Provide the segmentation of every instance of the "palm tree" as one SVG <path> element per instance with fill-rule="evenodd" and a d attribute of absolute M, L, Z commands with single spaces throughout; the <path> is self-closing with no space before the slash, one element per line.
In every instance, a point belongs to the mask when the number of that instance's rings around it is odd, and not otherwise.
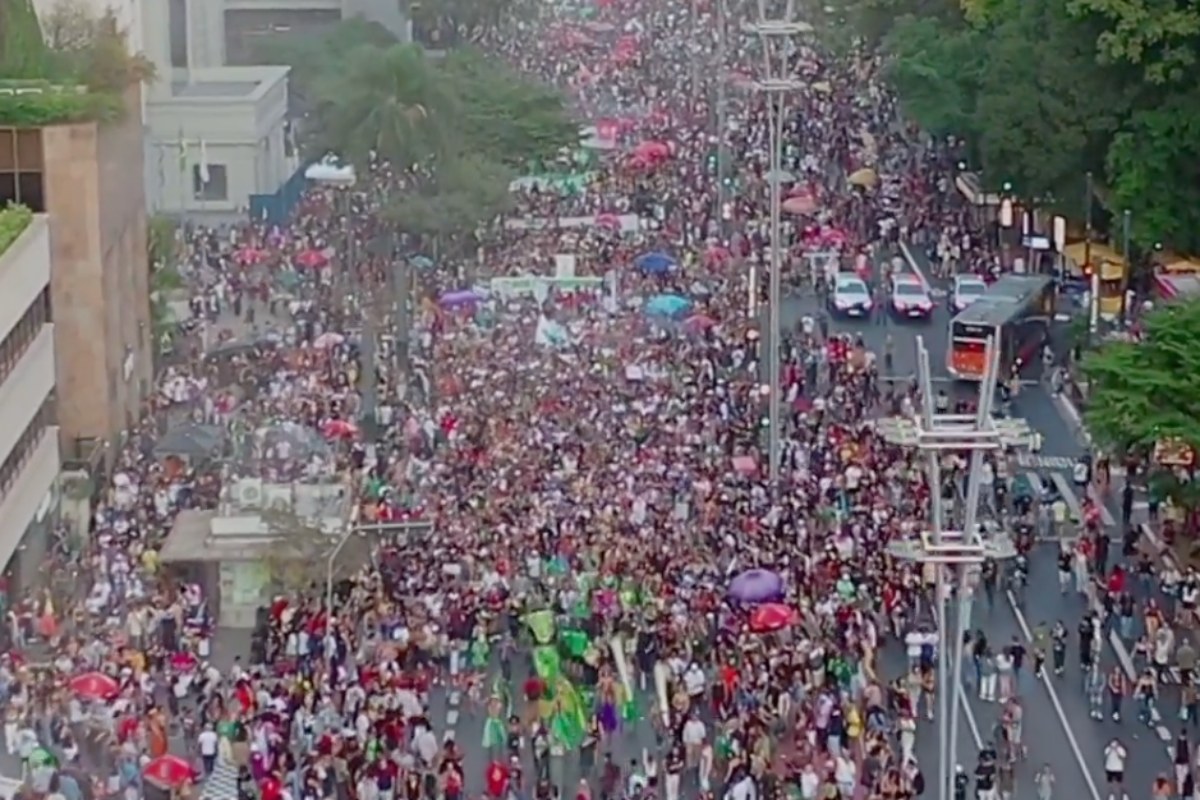
<path fill-rule="evenodd" d="M 372 152 L 389 162 L 396 170 L 405 170 L 426 162 L 444 152 L 450 137 L 457 102 L 436 69 L 425 57 L 421 48 L 409 45 L 397 45 L 385 50 L 370 46 L 358 48 L 347 56 L 337 74 L 331 75 L 317 86 L 319 128 L 325 139 L 322 143 L 325 147 L 358 164 L 365 164 Z"/>

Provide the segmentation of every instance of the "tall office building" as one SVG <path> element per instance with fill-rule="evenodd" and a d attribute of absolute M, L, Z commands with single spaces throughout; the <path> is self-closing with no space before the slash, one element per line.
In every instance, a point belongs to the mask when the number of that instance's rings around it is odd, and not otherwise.
<path fill-rule="evenodd" d="M 0 569 L 10 584 L 10 590 L 27 583 L 41 566 L 48 536 L 41 526 L 50 524 L 56 481 L 61 464 L 56 422 L 56 369 L 51 281 L 51 255 L 50 226 L 46 214 L 33 215 L 22 232 L 6 246 L 0 240 L 0 420 L 0 547 Z M 16 222 L 25 218 L 24 211 L 0 210 L 0 229 L 11 230 Z"/>

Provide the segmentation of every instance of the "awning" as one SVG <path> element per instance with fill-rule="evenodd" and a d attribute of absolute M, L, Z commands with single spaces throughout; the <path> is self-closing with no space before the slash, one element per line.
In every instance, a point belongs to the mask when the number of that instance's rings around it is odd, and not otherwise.
<path fill-rule="evenodd" d="M 1114 280 L 1123 278 L 1125 274 L 1125 261 L 1123 256 L 1107 245 L 1096 243 L 1077 242 L 1067 245 L 1063 250 L 1063 255 L 1081 269 L 1089 264 L 1098 269 L 1100 278 L 1104 280 Z"/>

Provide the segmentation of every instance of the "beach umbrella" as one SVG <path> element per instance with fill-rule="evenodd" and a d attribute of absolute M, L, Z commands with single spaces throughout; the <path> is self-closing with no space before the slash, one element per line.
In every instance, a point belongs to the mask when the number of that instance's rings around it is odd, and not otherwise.
<path fill-rule="evenodd" d="M 781 603 L 765 603 L 754 608 L 750 615 L 749 624 L 752 631 L 759 633 L 764 633 L 778 631 L 791 626 L 796 621 L 797 615 L 794 609 Z"/>
<path fill-rule="evenodd" d="M 329 349 L 337 346 L 343 343 L 345 338 L 342 334 L 331 331 L 327 331 L 316 338 L 313 343 L 314 347 L 318 349 Z"/>
<path fill-rule="evenodd" d="M 817 208 L 815 197 L 810 192 L 803 192 L 790 197 L 782 203 L 781 208 L 784 212 L 795 215 L 806 215 L 815 212 Z"/>
<path fill-rule="evenodd" d="M 678 295 L 668 294 L 654 296 L 646 303 L 645 312 L 651 316 L 657 316 L 676 317 L 686 313 L 691 308 L 691 302 L 685 298 Z"/>
<path fill-rule="evenodd" d="M 671 256 L 665 253 L 656 251 L 642 254 L 635 259 L 634 264 L 639 270 L 646 274 L 659 275 L 667 273 L 677 268 L 677 261 Z"/>
<path fill-rule="evenodd" d="M 729 588 L 729 595 L 735 599 L 747 603 L 764 603 L 778 601 L 784 595 L 784 585 L 782 577 L 777 573 L 764 569 L 756 568 L 742 572 L 733 579 Z"/>
<path fill-rule="evenodd" d="M 69 684 L 71 691 L 79 697 L 89 700 L 98 700 L 108 698 L 118 694 L 119 686 L 116 680 L 109 676 L 99 672 L 90 672 L 73 677 Z"/>

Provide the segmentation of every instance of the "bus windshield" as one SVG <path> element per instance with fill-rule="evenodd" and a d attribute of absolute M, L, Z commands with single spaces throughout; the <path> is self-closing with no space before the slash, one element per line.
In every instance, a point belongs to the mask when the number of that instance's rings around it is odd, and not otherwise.
<path fill-rule="evenodd" d="M 948 366 L 952 373 L 961 378 L 982 378 L 986 367 L 986 352 L 988 337 L 994 337 L 999 342 L 998 329 L 994 326 L 953 322 L 951 328 L 950 356 Z"/>

